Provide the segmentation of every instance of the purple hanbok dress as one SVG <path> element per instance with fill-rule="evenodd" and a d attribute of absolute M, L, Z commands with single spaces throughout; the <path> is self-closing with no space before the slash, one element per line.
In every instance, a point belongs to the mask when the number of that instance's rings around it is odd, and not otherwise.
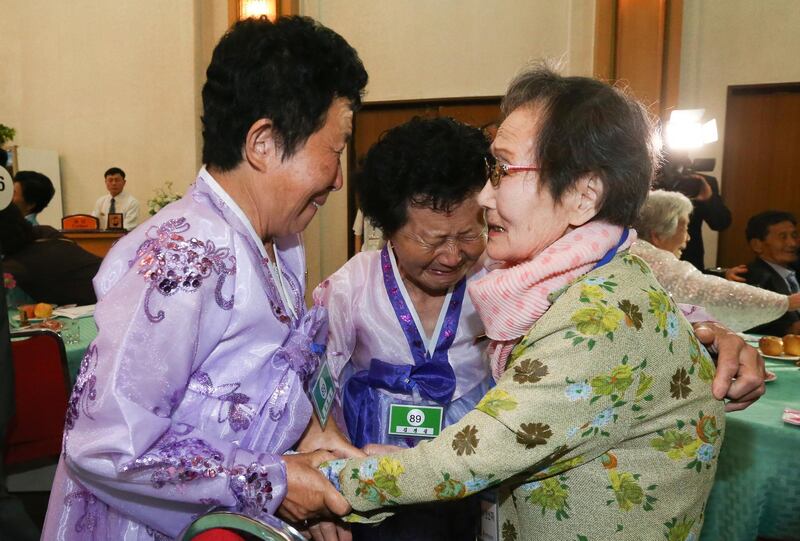
<path fill-rule="evenodd" d="M 121 239 L 106 258 L 94 282 L 99 301 L 95 313 L 99 334 L 87 351 L 68 407 L 63 449 L 51 495 L 43 540 L 132 540 L 173 538 L 198 515 L 218 506 L 257 516 L 274 514 L 287 492 L 286 471 L 281 455 L 294 446 L 308 424 L 312 409 L 303 387 L 318 361 L 311 341 L 325 342 L 325 311 L 317 308 L 307 312 L 304 306 L 304 252 L 298 236 L 276 239 L 277 273 L 270 270 L 265 248 L 244 214 L 204 168 L 186 195 Z"/>

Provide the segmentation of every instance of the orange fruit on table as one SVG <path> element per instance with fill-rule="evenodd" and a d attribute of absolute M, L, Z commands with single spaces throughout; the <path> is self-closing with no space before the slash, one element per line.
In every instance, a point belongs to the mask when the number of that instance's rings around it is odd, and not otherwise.
<path fill-rule="evenodd" d="M 34 313 L 35 317 L 40 318 L 48 318 L 52 316 L 53 306 L 49 304 L 45 303 L 37 303 L 34 308 Z"/>

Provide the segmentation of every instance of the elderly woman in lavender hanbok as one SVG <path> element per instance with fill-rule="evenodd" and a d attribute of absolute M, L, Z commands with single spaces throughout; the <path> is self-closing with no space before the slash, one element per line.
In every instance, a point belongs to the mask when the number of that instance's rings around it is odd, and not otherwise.
<path fill-rule="evenodd" d="M 359 253 L 315 290 L 315 301 L 330 311 L 328 358 L 338 385 L 345 427 L 354 445 L 389 444 L 410 448 L 420 437 L 393 435 L 388 416 L 392 404 L 443 407 L 443 427 L 457 421 L 476 404 L 489 388 L 491 379 L 484 354 L 483 327 L 466 292 L 467 283 L 486 274 L 480 259 L 485 247 L 484 222 L 475 197 L 485 182 L 489 146 L 481 131 L 448 118 L 414 119 L 385 133 L 377 144 L 371 148 L 355 181 L 359 202 L 367 216 L 385 232 L 388 242 L 382 250 Z M 404 514 L 377 528 L 353 528 L 354 539 L 475 539 L 478 516 L 477 502 L 459 502 L 447 509 L 414 509 L 413 520 Z"/>
<path fill-rule="evenodd" d="M 95 315 L 99 334 L 86 353 L 68 408 L 63 450 L 52 491 L 43 539 L 164 539 L 174 537 L 197 516 L 217 506 L 261 517 L 277 513 L 296 522 L 322 513 L 347 511 L 347 505 L 313 466 L 332 454 L 324 451 L 284 456 L 305 433 L 304 448 L 327 447 L 346 451 L 347 445 L 309 425 L 311 406 L 303 387 L 319 362 L 313 342 L 325 342 L 325 313 L 319 309 L 306 311 L 303 300 L 305 261 L 300 235 L 329 193 L 343 185 L 339 157 L 350 134 L 353 112 L 368 78 L 354 50 L 338 35 L 306 18 L 284 18 L 274 24 L 265 19 L 237 22 L 215 49 L 204 89 L 204 167 L 185 196 L 120 240 L 109 254 L 94 282 L 99 300 Z"/>

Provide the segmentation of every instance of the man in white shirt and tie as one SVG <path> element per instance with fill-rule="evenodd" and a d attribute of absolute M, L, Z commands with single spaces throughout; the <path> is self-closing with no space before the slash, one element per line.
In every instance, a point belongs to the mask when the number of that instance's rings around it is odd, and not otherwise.
<path fill-rule="evenodd" d="M 92 215 L 98 218 L 100 229 L 107 229 L 108 214 L 119 213 L 123 215 L 123 227 L 128 230 L 132 230 L 137 225 L 139 216 L 139 201 L 123 191 L 126 182 L 124 170 L 113 166 L 104 173 L 106 187 L 109 193 L 99 198 L 95 205 Z"/>

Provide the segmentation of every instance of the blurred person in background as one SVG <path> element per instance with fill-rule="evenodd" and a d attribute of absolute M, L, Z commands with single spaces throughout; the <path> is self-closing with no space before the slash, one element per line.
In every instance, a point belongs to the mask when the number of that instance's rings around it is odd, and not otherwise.
<path fill-rule="evenodd" d="M 721 322 L 735 331 L 744 331 L 758 325 L 771 322 L 800 307 L 800 293 L 787 295 L 745 284 L 737 283 L 715 276 L 704 274 L 690 263 L 678 259 L 690 240 L 688 225 L 693 206 L 689 198 L 678 192 L 657 190 L 651 191 L 634 225 L 639 237 L 630 250 L 646 261 L 662 285 L 672 296 L 676 302 L 701 306 Z"/>
<path fill-rule="evenodd" d="M 748 284 L 784 295 L 792 295 L 800 292 L 800 287 L 794 266 L 798 259 L 798 239 L 797 222 L 795 216 L 787 211 L 769 210 L 754 216 L 748 221 L 745 232 L 748 243 L 757 257 L 747 265 L 746 280 Z M 800 333 L 800 311 L 790 310 L 777 320 L 751 329 L 752 333 L 780 336 L 790 333 L 796 334 Z"/>
<path fill-rule="evenodd" d="M 126 183 L 126 173 L 118 167 L 111 167 L 104 174 L 105 183 L 108 194 L 101 196 L 96 202 L 92 214 L 99 219 L 99 229 L 107 229 L 108 214 L 118 213 L 123 215 L 123 227 L 128 230 L 135 228 L 139 220 L 139 201 L 124 191 Z"/>
<path fill-rule="evenodd" d="M 20 210 L 27 221 L 34 225 L 38 225 L 36 217 L 38 213 L 45 209 L 52 199 L 55 193 L 55 189 L 50 179 L 45 175 L 41 173 L 33 171 L 19 171 L 14 176 L 14 187 L 13 202 Z"/>
<path fill-rule="evenodd" d="M 17 205 L 11 205 L 0 212 L 0 239 L 5 249 L 4 267 L 7 272 L 12 274 L 19 288 L 36 302 L 44 302 L 61 305 L 67 304 L 88 305 L 96 302 L 92 280 L 97 273 L 102 262 L 101 258 L 85 250 L 70 239 L 64 238 L 60 232 L 49 226 L 33 226 L 23 217 Z"/>

